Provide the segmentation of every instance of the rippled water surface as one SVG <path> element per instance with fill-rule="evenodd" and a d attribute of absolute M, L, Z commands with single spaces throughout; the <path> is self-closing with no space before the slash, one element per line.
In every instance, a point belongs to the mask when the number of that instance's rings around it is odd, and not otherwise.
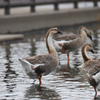
<path fill-rule="evenodd" d="M 25 73 L 21 65 L 18 61 L 17 59 L 20 58 L 27 57 L 40 54 L 46 54 L 47 52 L 46 46 L 45 43 L 45 31 L 41 31 L 41 32 L 39 35 L 37 31 L 33 34 L 26 34 L 24 40 L 20 42 L 13 43 L 13 42 L 0 45 L 0 99 L 4 99 L 27 100 L 94 100 L 94 91 L 92 87 L 88 83 L 85 79 L 82 73 L 81 74 L 82 58 L 81 53 L 79 48 L 77 51 L 75 51 L 70 53 L 70 64 L 71 65 L 67 66 L 67 58 L 66 54 L 59 54 L 60 65 L 58 66 L 57 70 L 46 76 L 42 77 L 42 84 L 41 86 L 37 85 L 39 84 L 38 80 L 35 81 L 29 78 Z M 87 54 L 91 57 L 96 58 L 100 57 L 100 24 L 98 25 L 95 24 L 95 25 L 90 26 L 92 25 L 86 26 L 93 31 L 93 39 L 92 43 L 88 38 L 87 42 L 92 44 L 93 47 L 95 51 L 95 54 L 88 53 L 90 54 Z M 65 29 L 60 29 L 65 33 L 77 33 L 77 31 L 78 27 L 71 27 L 73 28 Z M 100 92 L 98 92 L 98 95 L 96 100 L 100 100 Z"/>

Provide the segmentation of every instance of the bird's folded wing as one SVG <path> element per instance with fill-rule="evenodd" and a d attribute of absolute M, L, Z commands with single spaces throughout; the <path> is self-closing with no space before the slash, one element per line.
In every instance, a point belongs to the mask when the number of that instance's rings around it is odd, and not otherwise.
<path fill-rule="evenodd" d="M 86 62 L 84 66 L 86 73 L 93 75 L 97 74 L 100 70 L 100 62 L 97 60 L 91 60 L 87 62 L 87 64 Z"/>

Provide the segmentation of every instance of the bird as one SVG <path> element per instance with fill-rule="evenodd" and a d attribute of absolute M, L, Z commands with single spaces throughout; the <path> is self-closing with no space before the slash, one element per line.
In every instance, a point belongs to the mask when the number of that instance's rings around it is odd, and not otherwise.
<path fill-rule="evenodd" d="M 57 29 L 59 28 L 53 27 L 55 28 L 51 28 L 47 31 L 46 36 L 46 45 L 48 52 L 48 54 L 43 54 L 30 57 L 19 59 L 18 59 L 22 65 L 25 71 L 30 78 L 35 79 L 39 79 L 39 85 L 41 85 L 42 81 L 41 82 L 41 77 L 47 75 L 53 71 L 57 68 L 59 64 L 59 60 L 58 53 L 57 53 L 55 48 L 52 42 L 53 35 L 56 34 L 61 34 L 63 33 L 59 30 Z"/>
<path fill-rule="evenodd" d="M 92 41 L 92 32 L 84 26 L 80 26 L 79 29 L 79 35 L 73 34 L 63 34 L 57 37 L 54 37 L 53 40 L 54 47 L 56 48 L 56 51 L 64 53 L 67 53 L 68 64 L 69 66 L 69 61 L 70 61 L 69 57 L 69 53 L 76 50 L 82 46 L 86 41 L 87 37 L 89 37 Z"/>
<path fill-rule="evenodd" d="M 97 90 L 100 90 L 100 59 L 92 59 L 89 57 L 88 57 L 86 53 L 89 52 L 95 53 L 94 52 L 91 45 L 87 43 L 86 43 L 82 46 L 81 51 L 83 59 L 83 62 L 82 69 L 81 69 L 83 74 L 91 86 L 93 86 L 95 93 L 95 98 L 97 95 Z"/>

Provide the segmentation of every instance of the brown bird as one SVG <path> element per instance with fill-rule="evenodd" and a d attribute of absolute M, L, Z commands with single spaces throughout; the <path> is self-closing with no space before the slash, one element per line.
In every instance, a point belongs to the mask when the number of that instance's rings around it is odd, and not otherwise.
<path fill-rule="evenodd" d="M 27 74 L 30 78 L 34 79 L 38 78 L 40 83 L 39 83 L 41 86 L 41 78 L 43 75 L 47 75 L 56 69 L 59 63 L 59 60 L 58 55 L 56 51 L 52 42 L 53 35 L 56 34 L 63 33 L 56 28 L 52 28 L 48 30 L 46 36 L 46 45 L 48 52 L 48 54 L 39 55 L 31 57 L 19 59 L 19 60 Z"/>
<path fill-rule="evenodd" d="M 97 90 L 100 90 L 100 60 L 98 59 L 92 59 L 86 55 L 86 52 L 90 52 L 94 53 L 93 49 L 92 49 L 91 45 L 86 43 L 86 44 L 83 45 L 81 49 L 81 51 L 83 59 L 82 73 L 83 73 L 89 83 L 89 84 L 93 86 L 95 91 L 95 98 L 97 94 Z"/>
<path fill-rule="evenodd" d="M 91 31 L 86 28 L 87 27 L 81 26 L 79 29 L 79 35 L 78 36 L 75 34 L 67 34 L 56 37 L 57 38 L 54 37 L 53 41 L 54 47 L 55 47 L 57 51 L 59 51 L 63 53 L 67 53 L 68 63 L 69 66 L 69 59 L 70 61 L 69 57 L 69 53 L 72 51 L 74 51 L 81 47 L 85 42 L 88 36 L 92 41 L 92 35 Z"/>

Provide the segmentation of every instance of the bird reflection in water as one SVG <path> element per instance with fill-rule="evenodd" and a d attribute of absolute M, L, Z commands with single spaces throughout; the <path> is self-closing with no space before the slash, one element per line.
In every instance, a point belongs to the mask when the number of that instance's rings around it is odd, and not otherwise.
<path fill-rule="evenodd" d="M 80 69 L 77 67 L 81 65 L 81 62 L 79 60 L 79 56 L 78 58 L 79 52 L 78 51 L 80 50 L 77 50 L 71 54 L 71 63 L 69 64 L 70 63 L 65 64 L 61 64 L 60 62 L 60 70 L 63 76 L 66 78 L 71 77 L 69 78 L 76 76 L 74 75 L 78 75 L 80 73 Z"/>
<path fill-rule="evenodd" d="M 29 99 L 34 98 L 44 99 L 49 100 L 49 99 L 52 100 L 61 100 L 61 98 L 59 94 L 54 90 L 53 89 L 49 89 L 48 87 L 41 86 L 36 84 L 32 84 L 32 86 L 31 86 L 28 88 L 27 88 L 25 96 L 25 98 Z"/>
<path fill-rule="evenodd" d="M 60 68 L 61 74 L 62 76 L 63 74 L 64 78 L 75 78 L 73 77 L 78 75 L 80 71 L 79 68 L 72 68 L 69 66 L 70 67 L 66 67 L 66 65 L 61 65 L 61 70 Z"/>
<path fill-rule="evenodd" d="M 95 99 L 92 100 L 100 100 L 100 95 L 96 95 L 98 96 L 93 98 Z"/>

